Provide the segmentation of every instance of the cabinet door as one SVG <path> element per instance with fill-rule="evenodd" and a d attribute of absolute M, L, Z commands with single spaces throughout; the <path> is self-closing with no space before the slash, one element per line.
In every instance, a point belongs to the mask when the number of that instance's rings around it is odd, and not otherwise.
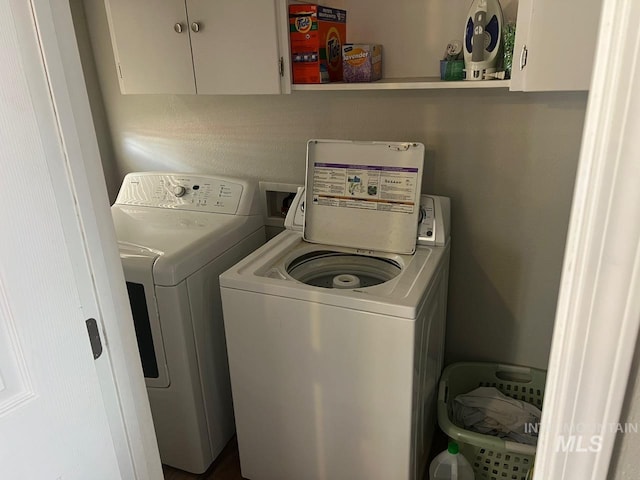
<path fill-rule="evenodd" d="M 591 75 L 598 32 L 602 0 L 583 0 L 579 2 L 564 0 L 519 0 L 518 16 L 511 86 L 511 90 L 536 91 L 589 90 Z"/>
<path fill-rule="evenodd" d="M 190 46 L 190 39 L 184 0 L 105 0 L 120 87 L 123 94 L 155 93 L 196 94 Z"/>
<path fill-rule="evenodd" d="M 280 93 L 280 73 L 275 0 L 187 0 L 188 19 L 190 28 L 194 69 L 198 94 L 255 94 Z"/>

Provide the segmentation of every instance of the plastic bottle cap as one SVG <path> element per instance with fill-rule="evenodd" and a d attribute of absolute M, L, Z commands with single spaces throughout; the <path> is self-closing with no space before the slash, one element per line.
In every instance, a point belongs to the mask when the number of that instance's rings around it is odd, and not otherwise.
<path fill-rule="evenodd" d="M 459 447 L 457 443 L 455 442 L 450 442 L 448 445 L 448 451 L 450 454 L 457 455 L 459 452 Z"/>

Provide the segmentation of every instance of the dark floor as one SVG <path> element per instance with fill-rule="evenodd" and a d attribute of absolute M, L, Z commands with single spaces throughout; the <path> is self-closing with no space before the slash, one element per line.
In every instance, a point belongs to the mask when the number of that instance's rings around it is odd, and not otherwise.
<path fill-rule="evenodd" d="M 164 476 L 165 480 L 244 480 L 240 473 L 240 466 L 238 449 L 236 437 L 234 437 L 224 449 L 209 469 L 205 473 L 198 475 L 188 473 L 163 465 Z"/>
<path fill-rule="evenodd" d="M 240 471 L 239 455 L 236 436 L 234 437 L 225 448 L 210 468 L 204 473 L 200 475 L 191 474 L 167 466 L 163 466 L 165 480 L 243 480 Z M 434 437 L 430 456 L 430 460 L 447 447 L 447 440 L 445 435 L 438 429 Z M 425 472 L 425 480 L 428 480 L 428 472 Z"/>

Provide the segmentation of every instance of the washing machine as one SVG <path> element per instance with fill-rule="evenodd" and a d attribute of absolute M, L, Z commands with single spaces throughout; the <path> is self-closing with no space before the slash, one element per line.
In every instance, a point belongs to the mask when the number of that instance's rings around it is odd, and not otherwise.
<path fill-rule="evenodd" d="M 305 188 L 298 192 L 286 220 L 286 230 L 220 276 L 221 289 L 242 475 L 249 480 L 422 480 L 436 423 L 435 400 L 443 358 L 449 260 L 449 199 L 420 193 L 424 151 L 422 144 L 312 140 L 307 144 L 307 171 Z"/>
<path fill-rule="evenodd" d="M 194 473 L 204 472 L 234 434 L 234 421 L 218 280 L 219 275 L 265 242 L 264 223 L 256 185 L 248 181 L 201 175 L 151 172 L 127 174 L 115 202 L 111 208 L 135 326 L 135 330 L 162 462 L 168 465 Z"/>

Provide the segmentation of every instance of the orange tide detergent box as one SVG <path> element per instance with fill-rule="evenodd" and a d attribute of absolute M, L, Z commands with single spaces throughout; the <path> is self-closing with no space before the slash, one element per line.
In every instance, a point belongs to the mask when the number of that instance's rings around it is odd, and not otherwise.
<path fill-rule="evenodd" d="M 313 4 L 290 4 L 289 12 L 290 37 L 293 83 L 299 84 L 320 83 L 339 81 L 343 79 L 342 46 L 346 38 L 346 11 Z"/>

